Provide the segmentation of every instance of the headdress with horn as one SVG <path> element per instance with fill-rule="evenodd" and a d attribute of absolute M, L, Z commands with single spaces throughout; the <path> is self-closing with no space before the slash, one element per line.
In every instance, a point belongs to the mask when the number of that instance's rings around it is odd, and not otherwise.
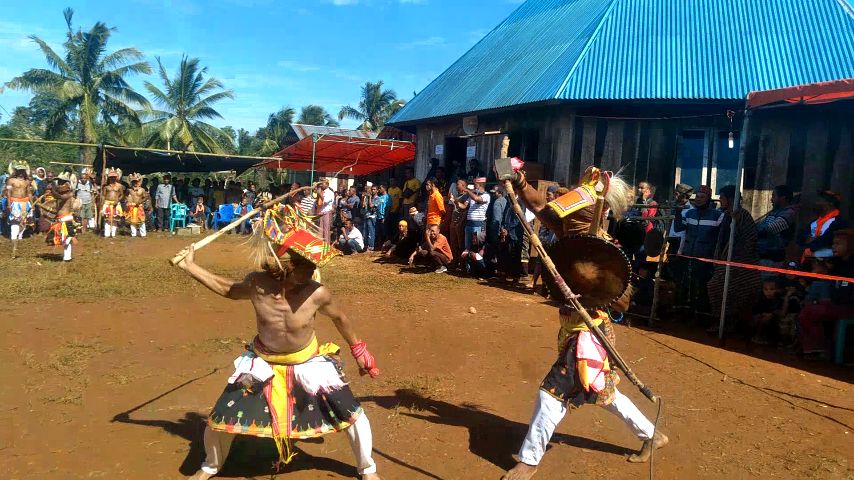
<path fill-rule="evenodd" d="M 90 167 L 84 167 L 81 172 L 81 175 L 85 175 L 94 176 L 94 170 Z"/>
<path fill-rule="evenodd" d="M 133 183 L 134 182 L 141 182 L 143 178 L 142 174 L 136 173 L 131 173 L 128 177 L 129 182 Z"/>
<path fill-rule="evenodd" d="M 9 163 L 8 170 L 9 175 L 14 175 L 16 171 L 22 170 L 26 172 L 27 176 L 29 177 L 31 173 L 29 165 L 27 161 L 23 160 L 16 160 L 18 161 L 13 161 Z"/>
<path fill-rule="evenodd" d="M 121 180 L 122 174 L 122 173 L 121 169 L 112 167 L 107 171 L 107 178 L 116 178 L 117 182 Z"/>
<path fill-rule="evenodd" d="M 298 209 L 290 205 L 277 204 L 267 210 L 254 231 L 252 242 L 253 258 L 256 268 L 263 268 L 273 262 L 278 262 L 289 259 L 289 255 L 295 254 L 314 264 L 318 268 L 323 267 L 336 256 L 341 254 L 333 246 L 323 240 L 322 235 L 310 217 L 304 214 Z"/>

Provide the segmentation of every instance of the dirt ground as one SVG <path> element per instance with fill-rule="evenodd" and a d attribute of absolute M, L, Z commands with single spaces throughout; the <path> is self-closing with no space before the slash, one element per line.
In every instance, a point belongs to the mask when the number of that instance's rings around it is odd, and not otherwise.
<path fill-rule="evenodd" d="M 156 234 L 146 239 L 120 238 L 112 241 L 84 236 L 71 266 L 57 262 L 56 251 L 33 240 L 22 246 L 22 258 L 9 260 L 9 241 L 0 242 L 0 266 L 5 274 L 0 291 L 0 380 L 0 477 L 7 479 L 181 479 L 197 470 L 204 454 L 201 441 L 205 418 L 227 379 L 232 361 L 255 332 L 251 305 L 218 298 L 167 265 L 165 260 L 188 240 Z M 325 281 L 338 296 L 379 361 L 383 376 L 374 380 L 358 376 L 351 361 L 345 368 L 372 424 L 376 460 L 384 479 L 496 479 L 509 467 L 525 433 L 539 382 L 556 356 L 557 310 L 537 296 L 496 285 L 445 275 L 413 273 L 363 257 L 337 259 L 324 272 Z M 618 347 L 641 379 L 666 400 L 661 426 L 672 442 L 655 456 L 655 479 L 723 478 L 854 479 L 854 400 L 851 369 L 808 363 L 767 350 L 746 352 L 742 343 L 732 341 L 724 350 L 688 328 L 672 327 L 662 332 L 617 326 Z M 560 426 L 536 478 L 546 479 L 581 478 L 646 479 L 648 466 L 628 464 L 624 457 L 640 446 L 621 422 L 604 410 L 591 406 L 570 412 Z M 300 456 L 276 477 L 298 480 L 355 478 L 352 455 L 344 435 L 330 435 L 319 441 L 299 443 Z M 232 452 L 222 478 L 269 478 L 275 451 L 272 441 L 241 437 Z M 249 270 L 240 238 L 229 237 L 198 253 L 198 262 L 218 272 L 237 277 Z M 656 411 L 625 378 L 620 386 L 651 418 Z M 319 339 L 342 342 L 327 319 L 318 318 Z"/>

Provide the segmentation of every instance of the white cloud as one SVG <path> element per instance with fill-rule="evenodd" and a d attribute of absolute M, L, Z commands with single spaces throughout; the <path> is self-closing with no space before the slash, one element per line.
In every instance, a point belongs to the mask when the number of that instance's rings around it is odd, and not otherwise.
<path fill-rule="evenodd" d="M 320 67 L 315 65 L 307 64 L 291 60 L 282 60 L 277 62 L 277 66 L 281 67 L 288 70 L 299 72 L 311 72 L 320 70 Z"/>
<path fill-rule="evenodd" d="M 398 48 L 402 50 L 410 49 L 420 47 L 431 47 L 444 46 L 448 45 L 446 39 L 440 36 L 432 36 L 430 37 L 400 44 Z"/>

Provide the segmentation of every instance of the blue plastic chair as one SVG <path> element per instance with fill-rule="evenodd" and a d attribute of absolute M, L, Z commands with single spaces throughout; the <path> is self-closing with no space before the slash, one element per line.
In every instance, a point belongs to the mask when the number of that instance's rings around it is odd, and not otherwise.
<path fill-rule="evenodd" d="M 849 326 L 854 326 L 854 317 L 849 319 L 841 319 L 837 321 L 836 343 L 834 359 L 836 364 L 842 364 L 844 361 L 844 357 L 846 342 L 846 334 Z"/>
<path fill-rule="evenodd" d="M 234 207 L 230 204 L 223 204 L 218 207 L 216 212 L 213 213 L 213 217 L 212 226 L 214 229 L 218 229 L 222 226 L 226 225 L 230 223 L 234 220 Z"/>
<path fill-rule="evenodd" d="M 174 203 L 170 205 L 170 231 L 174 231 L 176 224 L 180 224 L 181 227 L 186 227 L 187 222 L 188 210 L 187 206 L 184 204 L 178 203 Z"/>

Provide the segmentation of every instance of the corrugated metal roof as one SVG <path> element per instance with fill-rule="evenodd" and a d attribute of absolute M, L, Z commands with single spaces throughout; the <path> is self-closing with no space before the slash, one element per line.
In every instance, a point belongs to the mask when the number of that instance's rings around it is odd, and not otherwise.
<path fill-rule="evenodd" d="M 400 110 L 389 123 L 398 123 L 552 100 L 742 100 L 749 91 L 854 77 L 854 21 L 849 0 L 528 0 Z"/>

